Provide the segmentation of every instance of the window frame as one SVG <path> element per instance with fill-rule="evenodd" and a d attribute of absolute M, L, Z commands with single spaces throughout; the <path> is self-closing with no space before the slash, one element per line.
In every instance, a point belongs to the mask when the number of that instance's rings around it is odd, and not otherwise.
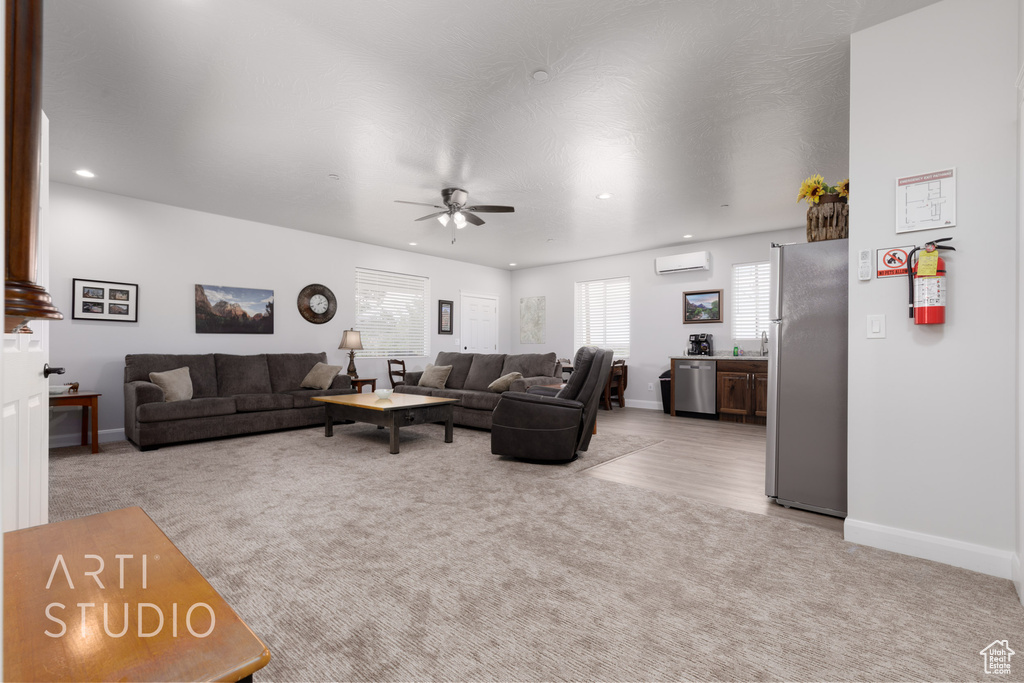
<path fill-rule="evenodd" d="M 431 333 L 430 322 L 430 277 L 357 266 L 355 270 L 355 330 L 360 332 L 363 349 L 356 351 L 356 356 L 362 358 L 390 358 L 429 357 Z M 383 319 L 373 320 L 380 314 L 367 308 L 367 304 L 373 299 L 372 292 L 376 292 L 376 308 L 390 308 L 395 311 L 394 325 L 390 326 Z M 400 326 L 403 307 L 407 309 L 406 317 L 417 326 L 403 331 Z M 419 298 L 419 309 L 410 314 L 411 307 Z M 403 305 L 403 299 L 410 300 Z"/>
<path fill-rule="evenodd" d="M 573 329 L 574 352 L 583 346 L 590 345 L 613 349 L 613 359 L 629 359 L 631 351 L 632 295 L 631 279 L 628 275 L 608 278 L 599 278 L 574 282 Z M 599 298 L 604 299 L 604 303 L 599 312 L 592 310 L 584 311 L 582 297 L 594 298 L 598 285 L 603 289 Z M 617 317 L 616 325 L 610 328 L 608 319 L 611 315 Z M 610 302 L 608 289 L 610 285 L 613 289 Z M 596 331 L 594 323 L 599 323 L 602 329 Z M 598 318 L 592 322 L 582 318 Z M 601 303 L 595 300 L 595 304 Z"/>

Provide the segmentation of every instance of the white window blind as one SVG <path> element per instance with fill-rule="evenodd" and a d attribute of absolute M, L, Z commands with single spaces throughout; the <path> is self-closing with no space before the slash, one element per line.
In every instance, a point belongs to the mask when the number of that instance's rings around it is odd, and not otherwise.
<path fill-rule="evenodd" d="M 770 268 L 769 262 L 733 264 L 732 295 L 732 337 L 736 340 L 760 340 L 762 332 L 768 331 L 769 324 Z"/>
<path fill-rule="evenodd" d="M 614 359 L 628 358 L 630 353 L 630 277 L 575 282 L 574 317 L 574 351 L 582 346 L 589 345 L 612 349 Z"/>
<path fill-rule="evenodd" d="M 363 350 L 355 352 L 361 357 L 380 357 L 429 356 L 429 340 L 427 303 L 429 299 L 429 279 L 424 277 L 362 268 L 356 268 L 356 330 L 360 332 Z"/>

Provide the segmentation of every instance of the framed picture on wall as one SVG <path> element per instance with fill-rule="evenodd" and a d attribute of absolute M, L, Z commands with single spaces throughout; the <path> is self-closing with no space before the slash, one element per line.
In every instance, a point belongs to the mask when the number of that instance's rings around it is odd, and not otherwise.
<path fill-rule="evenodd" d="M 706 290 L 708 291 L 683 292 L 683 324 L 694 323 L 719 323 L 723 321 L 722 310 L 722 290 Z"/>
<path fill-rule="evenodd" d="M 439 300 L 438 305 L 438 334 L 449 335 L 453 335 L 453 301 L 447 300 Z"/>
<path fill-rule="evenodd" d="M 138 284 L 80 279 L 73 279 L 73 303 L 72 318 L 80 320 L 95 320 L 121 322 L 138 322 Z"/>

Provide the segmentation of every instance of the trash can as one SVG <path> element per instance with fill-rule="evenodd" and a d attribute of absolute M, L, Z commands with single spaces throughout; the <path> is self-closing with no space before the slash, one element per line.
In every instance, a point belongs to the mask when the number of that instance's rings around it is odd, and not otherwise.
<path fill-rule="evenodd" d="M 670 414 L 671 369 L 661 374 L 659 378 L 660 379 L 661 393 L 664 414 Z"/>

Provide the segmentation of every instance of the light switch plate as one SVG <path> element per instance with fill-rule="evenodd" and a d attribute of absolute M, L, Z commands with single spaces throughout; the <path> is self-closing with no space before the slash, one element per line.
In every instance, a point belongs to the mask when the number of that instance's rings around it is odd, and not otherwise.
<path fill-rule="evenodd" d="M 885 314 L 878 314 L 876 315 L 867 315 L 866 334 L 866 338 L 886 338 L 885 325 Z"/>

